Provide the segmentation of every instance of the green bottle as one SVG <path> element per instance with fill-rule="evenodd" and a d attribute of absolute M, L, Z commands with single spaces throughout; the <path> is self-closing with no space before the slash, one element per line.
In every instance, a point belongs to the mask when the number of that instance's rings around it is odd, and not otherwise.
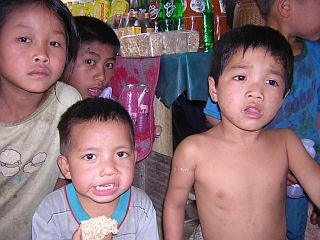
<path fill-rule="evenodd" d="M 205 8 L 202 14 L 203 16 L 202 20 L 203 22 L 203 37 L 204 51 L 207 52 L 213 49 L 214 37 L 214 17 L 212 4 L 211 0 L 205 0 Z"/>
<path fill-rule="evenodd" d="M 184 29 L 183 23 L 184 9 L 184 4 L 183 0 L 174 0 L 173 2 L 174 6 L 174 10 L 172 15 L 173 25 L 173 30 L 180 30 Z"/>

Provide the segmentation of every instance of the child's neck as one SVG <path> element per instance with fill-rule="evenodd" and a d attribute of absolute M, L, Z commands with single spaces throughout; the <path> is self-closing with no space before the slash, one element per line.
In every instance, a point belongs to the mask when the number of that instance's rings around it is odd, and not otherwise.
<path fill-rule="evenodd" d="M 48 90 L 46 93 L 38 94 L 31 93 L 29 94 L 18 94 L 14 92 L 7 91 L 3 91 L 0 88 L 0 122 L 8 123 L 12 123 L 21 120 L 27 116 L 34 112 L 43 104 L 50 94 L 52 90 Z"/>
<path fill-rule="evenodd" d="M 87 202 L 87 203 L 83 201 L 82 202 L 80 198 L 79 199 L 83 207 L 87 213 L 91 218 L 93 217 L 97 217 L 103 215 L 110 218 L 114 212 L 116 208 L 119 201 L 119 198 L 115 199 L 114 201 L 107 203 L 103 203 L 99 204 L 99 203 L 92 204 L 92 201 Z"/>

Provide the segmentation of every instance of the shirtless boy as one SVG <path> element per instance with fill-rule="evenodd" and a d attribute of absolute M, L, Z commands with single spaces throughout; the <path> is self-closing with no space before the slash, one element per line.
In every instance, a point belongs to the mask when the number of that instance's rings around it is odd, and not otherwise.
<path fill-rule="evenodd" d="M 180 143 L 174 154 L 170 179 L 164 207 L 164 234 L 166 240 L 178 240 L 183 238 L 183 225 L 185 205 L 190 189 L 194 185 L 200 222 L 204 239 L 219 240 L 241 239 L 246 240 L 284 240 L 286 236 L 285 202 L 286 194 L 286 180 L 289 169 L 293 172 L 313 202 L 320 207 L 320 168 L 314 160 L 309 156 L 300 140 L 293 131 L 287 129 L 267 130 L 262 128 L 271 121 L 281 106 L 292 85 L 293 57 L 291 48 L 286 40 L 279 32 L 268 27 L 247 25 L 227 32 L 215 46 L 211 72 L 208 79 L 210 97 L 219 105 L 221 112 L 221 123 L 206 132 L 190 136 Z"/>

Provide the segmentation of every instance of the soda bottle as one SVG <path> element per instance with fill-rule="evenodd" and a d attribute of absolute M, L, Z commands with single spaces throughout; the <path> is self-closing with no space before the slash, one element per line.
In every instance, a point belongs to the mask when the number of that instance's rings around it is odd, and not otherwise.
<path fill-rule="evenodd" d="M 138 5 L 138 9 L 139 13 L 146 13 L 148 8 L 148 5 L 147 0 L 140 0 Z"/>
<path fill-rule="evenodd" d="M 193 30 L 199 32 L 199 51 L 203 51 L 204 50 L 203 41 L 203 32 L 202 15 L 205 7 L 205 3 L 204 0 L 185 0 L 184 3 L 184 19 L 183 17 L 184 23 L 184 29 L 191 30 Z"/>
<path fill-rule="evenodd" d="M 150 0 L 149 5 L 148 12 L 149 10 L 149 17 L 152 22 L 154 27 L 154 31 L 157 32 L 158 32 L 158 22 L 159 6 L 159 0 Z"/>
<path fill-rule="evenodd" d="M 154 28 L 153 23 L 150 18 L 149 15 L 149 13 L 140 13 L 141 21 L 141 33 L 147 33 L 154 32 Z"/>
<path fill-rule="evenodd" d="M 214 38 L 214 16 L 213 11 L 212 4 L 211 0 L 205 0 L 205 7 L 202 15 L 203 19 L 203 37 L 204 51 L 207 52 L 211 50 L 212 50 L 213 46 Z"/>
<path fill-rule="evenodd" d="M 174 10 L 172 16 L 173 31 L 174 30 L 180 30 L 184 29 L 183 24 L 183 19 L 184 5 L 183 0 L 174 0 L 173 2 L 174 6 Z"/>
<path fill-rule="evenodd" d="M 227 19 L 226 8 L 225 4 L 223 0 L 212 0 L 213 4 L 214 20 L 214 42 L 218 41 L 224 33 L 228 30 L 227 23 Z"/>
<path fill-rule="evenodd" d="M 175 7 L 173 3 L 173 0 L 161 0 L 160 3 L 158 18 L 158 22 L 157 20 L 158 26 L 158 30 L 161 31 L 168 31 L 172 30 L 172 15 Z"/>
<path fill-rule="evenodd" d="M 129 3 L 129 12 L 136 11 L 138 11 L 138 6 L 139 8 L 138 4 L 138 0 L 130 0 Z"/>

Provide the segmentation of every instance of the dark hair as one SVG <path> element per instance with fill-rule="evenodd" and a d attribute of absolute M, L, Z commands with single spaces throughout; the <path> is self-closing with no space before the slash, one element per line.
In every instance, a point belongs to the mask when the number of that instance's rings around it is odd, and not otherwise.
<path fill-rule="evenodd" d="M 38 6 L 36 5 L 44 6 L 58 18 L 65 27 L 67 48 L 67 53 L 66 64 L 69 64 L 73 62 L 78 49 L 78 37 L 75 23 L 72 15 L 69 10 L 64 3 L 60 0 L 0 0 L 0 34 L 6 34 L 2 33 L 2 29 L 7 20 L 7 16 L 14 11 L 22 8 L 28 5 L 33 5 Z"/>
<path fill-rule="evenodd" d="M 272 7 L 274 4 L 276 0 L 255 0 L 256 3 L 259 9 L 261 14 L 266 21 L 268 17 Z"/>
<path fill-rule="evenodd" d="M 117 36 L 111 27 L 106 23 L 96 18 L 88 16 L 76 16 L 75 19 L 79 35 L 80 42 L 80 46 L 83 43 L 88 42 L 97 41 L 101 43 L 111 45 L 109 46 L 114 46 L 115 50 L 115 54 L 116 56 L 116 52 L 120 46 L 120 44 L 119 40 Z"/>
<path fill-rule="evenodd" d="M 266 49 L 266 52 L 270 52 L 272 57 L 274 57 L 282 64 L 284 72 L 285 88 L 284 96 L 292 86 L 293 76 L 293 63 L 294 59 L 291 47 L 283 35 L 278 31 L 266 26 L 246 25 L 231 30 L 224 34 L 220 40 L 214 45 L 213 57 L 210 74 L 214 79 L 217 86 L 218 84 L 218 80 L 233 55 L 237 52 L 241 50 L 245 53 L 247 49 L 261 47 Z"/>
<path fill-rule="evenodd" d="M 134 130 L 132 121 L 130 116 L 124 107 L 119 103 L 111 99 L 99 98 L 89 98 L 77 102 L 67 109 L 65 113 L 62 115 L 58 125 L 59 134 L 60 136 L 60 149 L 62 154 L 64 154 L 68 151 L 68 147 L 70 142 L 70 131 L 73 126 L 77 124 L 86 122 L 95 121 L 107 122 L 108 121 L 118 121 L 123 123 L 128 126 L 130 130 L 131 140 L 134 146 Z"/>

